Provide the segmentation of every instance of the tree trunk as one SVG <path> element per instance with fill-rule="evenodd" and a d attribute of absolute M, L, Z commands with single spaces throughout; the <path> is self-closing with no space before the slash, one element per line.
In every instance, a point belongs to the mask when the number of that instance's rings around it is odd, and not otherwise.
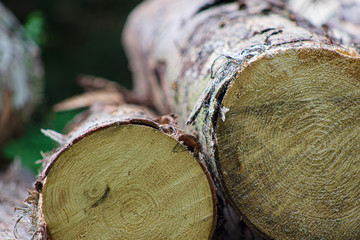
<path fill-rule="evenodd" d="M 179 125 L 188 133 L 195 133 L 203 146 L 201 157 L 237 213 L 251 226 L 268 238 L 277 239 L 352 239 L 360 237 L 360 192 L 359 185 L 360 153 L 359 101 L 360 97 L 360 56 L 353 50 L 341 46 L 315 28 L 293 16 L 278 4 L 256 1 L 222 4 L 229 1 L 216 1 L 213 5 L 204 0 L 186 0 L 182 1 L 154 0 L 143 3 L 130 16 L 123 36 L 135 79 L 136 94 L 147 97 L 161 111 L 174 111 L 179 117 Z"/>
<path fill-rule="evenodd" d="M 6 172 L 1 172 L 0 175 L 0 239 L 4 240 L 23 239 L 31 239 L 34 233 L 30 219 L 26 213 L 27 205 L 24 204 L 24 200 L 28 194 L 26 190 L 27 188 L 31 188 L 31 185 L 35 179 L 33 175 L 27 170 L 21 167 L 20 162 L 16 161 L 10 165 Z"/>
<path fill-rule="evenodd" d="M 39 50 L 31 40 L 27 36 L 20 25 L 11 13 L 0 2 L 0 148 L 9 137 L 18 134 L 21 126 L 29 117 L 33 111 L 35 106 L 39 101 L 41 97 L 43 69 L 40 60 L 40 54 Z"/>
<path fill-rule="evenodd" d="M 289 10 L 294 12 L 297 15 L 307 20 L 317 27 L 323 28 L 328 35 L 340 42 L 349 46 L 353 46 L 360 50 L 360 19 L 359 15 L 360 11 L 360 2 L 356 0 L 285 0 Z"/>
<path fill-rule="evenodd" d="M 72 132 L 65 136 L 49 130 L 42 131 L 47 135 L 62 144 L 52 155 L 44 159 L 44 170 L 35 187 L 40 193 L 37 216 L 42 216 L 38 220 L 38 229 L 43 231 L 44 238 L 57 239 L 177 239 L 211 239 L 216 221 L 216 215 L 214 186 L 207 170 L 197 159 L 199 146 L 195 138 L 180 131 L 171 115 L 154 120 L 152 114 L 143 108 L 130 105 L 117 106 L 113 105 L 94 105 L 86 119 L 77 124 Z"/>

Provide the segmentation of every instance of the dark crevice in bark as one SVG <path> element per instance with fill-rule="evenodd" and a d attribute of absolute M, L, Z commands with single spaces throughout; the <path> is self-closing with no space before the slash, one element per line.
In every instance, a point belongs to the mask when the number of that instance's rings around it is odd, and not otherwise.
<path fill-rule="evenodd" d="M 163 85 L 165 74 L 166 76 L 166 62 L 162 61 L 158 61 L 156 64 L 156 66 L 154 70 L 154 74 L 158 84 L 161 87 Z"/>
<path fill-rule="evenodd" d="M 236 2 L 238 1 L 236 0 L 216 0 L 210 3 L 207 3 L 199 8 L 195 14 L 195 15 L 201 12 L 211 8 L 217 6 L 229 3 Z"/>

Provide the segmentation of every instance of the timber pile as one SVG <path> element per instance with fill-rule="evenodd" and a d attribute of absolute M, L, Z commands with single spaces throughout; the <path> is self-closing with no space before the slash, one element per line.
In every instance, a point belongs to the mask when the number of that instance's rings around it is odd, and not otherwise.
<path fill-rule="evenodd" d="M 240 217 L 252 229 L 268 239 L 358 239 L 360 235 L 360 176 L 359 110 L 360 88 L 360 56 L 356 51 L 340 44 L 337 40 L 357 46 L 356 32 L 348 31 L 332 39 L 328 30 L 341 29 L 341 24 L 334 24 L 324 17 L 319 26 L 305 15 L 297 14 L 298 9 L 291 0 L 242 1 L 170 0 L 145 1 L 130 15 L 124 34 L 124 38 L 135 79 L 135 91 L 132 95 L 102 79 L 96 91 L 57 105 L 57 109 L 90 106 L 90 110 L 76 118 L 69 134 L 64 135 L 48 130 L 42 131 L 60 144 L 59 148 L 44 157 L 44 168 L 28 200 L 32 204 L 31 215 L 35 229 L 34 237 L 45 239 L 209 239 L 262 239 L 240 223 Z M 154 107 L 164 117 L 159 117 L 142 107 L 127 104 L 124 102 L 140 102 Z M 214 182 L 219 205 L 216 210 Z M 174 112 L 177 116 L 177 123 L 172 115 L 165 115 Z"/>
<path fill-rule="evenodd" d="M 145 2 L 132 13 L 128 21 L 124 37 L 135 78 L 135 92 L 140 96 L 146 96 L 160 112 L 173 112 L 179 116 L 179 125 L 188 133 L 195 133 L 204 148 L 201 158 L 208 167 L 217 185 L 236 212 L 241 215 L 245 222 L 268 239 L 356 239 L 360 237 L 360 191 L 359 187 L 360 151 L 359 136 L 360 56 L 355 50 L 341 45 L 329 37 L 324 29 L 320 29 L 286 10 L 285 1 L 241 1 L 237 3 L 221 4 L 226 1 L 215 1 L 213 5 L 203 0 L 187 0 L 181 1 L 156 0 Z"/>
<path fill-rule="evenodd" d="M 21 26 L 15 17 L 0 2 L 0 148 L 8 138 L 19 133 L 22 125 L 29 120 L 30 115 L 41 98 L 43 69 L 40 59 L 40 52 L 38 48 L 25 33 Z"/>

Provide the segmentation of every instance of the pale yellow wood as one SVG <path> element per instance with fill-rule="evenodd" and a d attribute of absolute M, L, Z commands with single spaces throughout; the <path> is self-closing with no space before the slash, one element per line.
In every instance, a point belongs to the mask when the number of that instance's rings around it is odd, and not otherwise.
<path fill-rule="evenodd" d="M 247 220 L 265 234 L 276 239 L 355 239 L 359 238 L 360 220 L 360 90 L 360 59 L 351 57 L 335 51 L 294 49 L 263 58 L 251 64 L 241 72 L 229 89 L 221 106 L 229 110 L 225 114 L 225 121 L 219 120 L 218 138 L 219 150 L 218 168 L 222 173 L 224 186 L 237 209 Z"/>
<path fill-rule="evenodd" d="M 52 239 L 208 239 L 212 232 L 214 221 L 214 206 L 212 189 L 207 176 L 201 166 L 186 148 L 174 139 L 156 129 L 146 126 L 130 124 L 131 125 L 113 125 L 94 132 L 86 136 L 61 153 L 53 163 L 47 174 L 42 193 L 42 207 L 48 233 Z"/>
<path fill-rule="evenodd" d="M 179 126 L 189 133 L 195 133 L 203 147 L 202 159 L 217 181 L 220 196 L 225 195 L 224 206 L 228 203 L 251 225 L 269 239 L 359 239 L 359 217 L 357 190 L 351 191 L 359 183 L 358 172 L 357 115 L 360 56 L 355 49 L 351 49 L 330 38 L 323 29 L 319 29 L 289 12 L 287 8 L 280 5 L 281 1 L 237 1 L 226 4 L 212 4 L 206 0 L 154 0 L 145 2 L 131 14 L 124 32 L 124 40 L 136 82 L 135 87 L 140 97 L 146 95 L 160 111 L 171 108 L 178 117 Z M 288 188 L 295 187 L 291 190 L 276 192 L 276 186 L 289 182 Z M 343 199 L 337 189 L 347 189 L 348 198 Z M 334 164 L 327 175 L 326 164 Z M 248 180 L 242 175 L 245 170 L 250 174 Z M 160 72 L 156 65 L 166 66 Z M 299 212 L 301 207 L 302 215 L 291 214 Z M 326 189 L 321 189 L 329 184 L 334 184 Z M 294 195 L 299 189 L 303 191 L 298 195 Z M 352 183 L 344 185 L 351 178 Z M 321 205 L 318 198 L 324 199 Z"/>

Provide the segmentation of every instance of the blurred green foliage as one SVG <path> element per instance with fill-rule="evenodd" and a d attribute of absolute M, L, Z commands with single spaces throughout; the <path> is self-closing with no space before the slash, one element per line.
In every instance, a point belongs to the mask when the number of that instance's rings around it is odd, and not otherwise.
<path fill-rule="evenodd" d="M 18 139 L 14 139 L 9 141 L 6 145 L 4 149 L 4 153 L 5 157 L 12 159 L 16 158 L 21 160 L 24 166 L 28 167 L 30 169 L 36 174 L 41 164 L 35 162 L 42 159 L 41 152 L 45 153 L 50 152 L 58 146 L 58 144 L 42 134 L 40 129 L 50 129 L 54 130 L 58 132 L 62 132 L 68 122 L 76 116 L 81 110 L 72 111 L 63 112 L 57 113 L 49 113 L 44 121 L 38 122 L 33 122 L 27 125 L 25 133 Z"/>
<path fill-rule="evenodd" d="M 34 163 L 41 158 L 40 151 L 47 152 L 57 146 L 53 141 L 41 134 L 40 129 L 53 129 L 61 133 L 65 125 L 80 111 L 74 111 L 59 113 L 55 113 L 51 110 L 53 105 L 65 99 L 83 92 L 76 82 L 78 75 L 83 74 L 97 75 L 118 82 L 128 88 L 132 87 L 131 75 L 128 69 L 128 63 L 121 44 L 121 33 L 128 14 L 135 6 L 141 2 L 140 0 L 54 0 L 4 0 L 3 2 L 14 14 L 24 26 L 29 35 L 41 48 L 45 74 L 45 85 L 43 101 L 34 115 L 32 121 L 24 127 L 23 135 L 19 138 L 9 141 L 3 150 L 6 157 L 10 159 L 20 157 L 24 164 L 36 172 L 39 166 Z"/>
<path fill-rule="evenodd" d="M 29 35 L 30 37 L 37 45 L 42 46 L 46 43 L 45 22 L 44 16 L 42 12 L 38 10 L 34 10 L 36 11 L 31 12 L 27 18 L 26 23 L 25 21 L 24 27 L 26 31 Z"/>

